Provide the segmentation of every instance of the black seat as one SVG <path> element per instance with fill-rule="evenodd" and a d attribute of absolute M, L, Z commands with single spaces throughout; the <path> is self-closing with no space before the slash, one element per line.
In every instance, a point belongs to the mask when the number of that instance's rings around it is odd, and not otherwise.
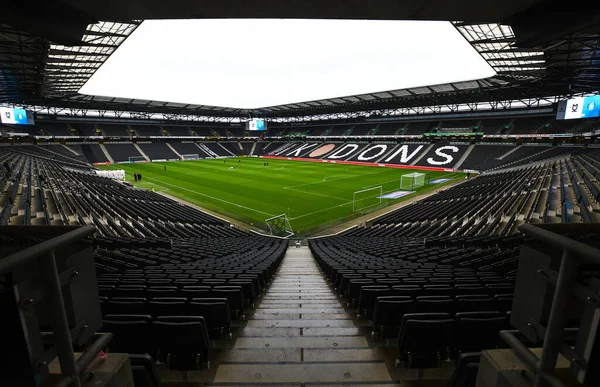
<path fill-rule="evenodd" d="M 104 310 L 106 314 L 145 314 L 146 310 L 146 305 L 145 301 L 116 300 L 112 299 L 105 304 Z"/>
<path fill-rule="evenodd" d="M 148 309 L 153 316 L 161 316 L 165 315 L 167 316 L 171 315 L 175 316 L 180 315 L 184 315 L 188 314 L 188 307 L 187 299 L 183 298 L 156 298 L 148 302 Z"/>
<path fill-rule="evenodd" d="M 456 317 L 456 334 L 454 347 L 460 352 L 480 351 L 486 349 L 492 349 L 497 348 L 500 342 L 499 336 L 499 332 L 506 328 L 507 321 L 505 316 L 493 317 L 463 317 L 459 312 Z"/>
<path fill-rule="evenodd" d="M 415 368 L 438 367 L 438 361 L 448 358 L 448 349 L 453 341 L 455 320 L 451 319 L 438 319 L 430 320 L 409 318 L 404 321 L 401 329 L 399 341 L 400 355 L 401 360 L 408 360 L 408 367 Z"/>
<path fill-rule="evenodd" d="M 372 324 L 373 332 L 379 333 L 382 338 L 386 338 L 397 337 L 399 332 L 403 316 L 407 313 L 414 313 L 416 308 L 415 301 L 409 297 L 403 296 L 385 296 L 377 298 L 373 315 Z"/>
<path fill-rule="evenodd" d="M 453 314 L 455 311 L 455 304 L 454 300 L 449 297 L 443 296 L 424 296 L 416 298 L 417 312 L 422 313 L 446 313 Z"/>
<path fill-rule="evenodd" d="M 485 294 L 480 295 L 457 295 L 455 299 L 456 299 L 456 311 L 459 312 L 484 311 L 492 311 L 497 309 L 497 302 L 492 298 Z"/>
<path fill-rule="evenodd" d="M 233 319 L 244 318 L 243 313 L 244 304 L 243 293 L 242 288 L 238 286 L 215 286 L 211 291 L 211 298 L 223 298 L 227 299 L 230 311 Z"/>
<path fill-rule="evenodd" d="M 122 320 L 118 318 L 114 320 L 103 320 L 103 330 L 114 334 L 109 346 L 112 352 L 143 354 L 151 353 L 152 349 L 151 332 L 151 326 L 146 316 L 142 316 L 139 320 Z"/>
<path fill-rule="evenodd" d="M 182 296 L 190 300 L 196 298 L 211 298 L 211 290 L 210 286 L 184 286 L 181 290 Z"/>
<path fill-rule="evenodd" d="M 189 314 L 196 316 L 203 316 L 206 322 L 210 337 L 214 339 L 221 339 L 230 335 L 231 321 L 231 314 L 229 308 L 227 299 L 211 298 L 204 298 L 200 299 L 193 299 L 189 306 Z"/>
<path fill-rule="evenodd" d="M 481 354 L 481 352 L 474 352 L 472 353 L 463 353 L 457 358 L 455 370 L 447 387 L 475 387 Z"/>
<path fill-rule="evenodd" d="M 377 297 L 390 295 L 391 288 L 386 285 L 370 285 L 366 286 L 362 286 L 360 290 L 358 302 L 358 312 L 366 317 L 371 317 L 375 304 Z"/>
<path fill-rule="evenodd" d="M 154 361 L 150 356 L 146 355 L 131 354 L 129 357 L 131 363 L 134 382 L 135 387 L 163 387 Z"/>
<path fill-rule="evenodd" d="M 198 369 L 202 364 L 207 362 L 210 343 L 205 322 L 199 316 L 199 320 L 194 322 L 172 322 L 156 321 L 152 323 L 152 328 L 153 338 L 161 354 L 161 361 L 168 362 L 169 368 L 183 370 L 194 369 Z"/>

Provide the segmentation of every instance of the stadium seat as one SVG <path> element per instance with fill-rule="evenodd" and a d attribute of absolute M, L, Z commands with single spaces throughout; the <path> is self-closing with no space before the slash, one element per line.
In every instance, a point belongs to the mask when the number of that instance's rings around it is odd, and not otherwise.
<path fill-rule="evenodd" d="M 412 315 L 406 315 L 402 325 L 399 338 L 400 360 L 404 360 L 408 362 L 408 367 L 415 368 L 421 368 L 434 367 L 438 366 L 438 362 L 448 358 L 449 353 L 448 348 L 453 343 L 454 337 L 454 326 L 455 322 L 452 318 L 440 319 L 417 319 L 418 317 L 406 317 Z"/>
<path fill-rule="evenodd" d="M 110 343 L 109 347 L 113 352 L 117 352 L 137 354 L 151 354 L 153 349 L 152 341 L 148 339 L 152 336 L 149 316 L 141 316 L 129 315 L 129 318 L 112 316 L 114 320 L 103 319 L 103 330 L 113 334 L 113 338 Z"/>
<path fill-rule="evenodd" d="M 153 359 L 149 355 L 130 354 L 129 359 L 131 364 L 134 383 L 134 387 L 162 387 L 162 383 L 161 383 L 157 368 Z"/>
<path fill-rule="evenodd" d="M 476 385 L 480 359 L 481 359 L 481 352 L 472 352 L 470 353 L 463 353 L 457 358 L 455 370 L 447 387 L 475 387 Z"/>
<path fill-rule="evenodd" d="M 397 337 L 398 335 L 403 316 L 408 313 L 414 313 L 416 308 L 415 301 L 409 297 L 403 296 L 385 296 L 377 298 L 373 314 L 372 323 L 373 332 L 380 334 L 382 338 L 388 338 Z"/>
<path fill-rule="evenodd" d="M 222 339 L 230 336 L 231 320 L 231 313 L 228 304 L 228 300 L 224 298 L 201 298 L 197 299 L 193 299 L 189 305 L 189 315 L 202 316 L 206 319 L 207 328 L 211 338 L 216 339 Z"/>
<path fill-rule="evenodd" d="M 478 351 L 497 348 L 500 341 L 499 334 L 501 330 L 506 329 L 507 319 L 499 313 L 476 312 L 474 313 L 457 313 L 456 318 L 457 321 L 454 347 L 461 353 L 465 352 Z"/>
<path fill-rule="evenodd" d="M 199 320 L 194 322 L 174 322 L 156 321 L 152 323 L 152 334 L 153 340 L 160 354 L 159 360 L 166 362 L 170 369 L 198 369 L 203 364 L 208 363 L 208 354 L 210 346 L 210 342 L 205 322 L 199 316 Z"/>

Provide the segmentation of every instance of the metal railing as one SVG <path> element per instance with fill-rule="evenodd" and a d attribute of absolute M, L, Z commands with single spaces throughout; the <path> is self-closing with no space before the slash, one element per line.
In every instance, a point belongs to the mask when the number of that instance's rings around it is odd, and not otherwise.
<path fill-rule="evenodd" d="M 55 256 L 55 250 L 65 247 L 94 234 L 97 230 L 92 226 L 87 225 L 12 254 L 0 260 L 0 276 L 9 273 L 19 267 L 37 260 L 39 265 L 40 275 L 45 293 L 45 300 L 48 305 L 50 324 L 53 331 L 53 340 L 60 365 L 62 377 L 58 382 L 56 386 L 65 387 L 81 387 L 80 375 L 91 363 L 95 359 L 96 355 L 112 338 L 112 334 L 102 334 L 76 362 L 74 354 L 70 329 L 68 323 Z"/>
<path fill-rule="evenodd" d="M 563 334 L 568 316 L 565 311 L 576 286 L 577 267 L 579 263 L 589 263 L 600 264 L 600 250 L 564 236 L 530 224 L 523 224 L 518 228 L 521 232 L 541 242 L 562 252 L 562 256 L 547 326 L 545 331 L 542 352 L 539 358 L 528 349 L 515 335 L 518 331 L 501 331 L 500 336 L 531 369 L 535 376 L 533 387 L 567 387 L 564 383 L 554 376 L 554 372 L 560 352 L 571 361 L 580 361 L 578 357 L 573 358 L 573 352 L 565 353 L 565 348 L 570 348 L 563 345 Z"/>

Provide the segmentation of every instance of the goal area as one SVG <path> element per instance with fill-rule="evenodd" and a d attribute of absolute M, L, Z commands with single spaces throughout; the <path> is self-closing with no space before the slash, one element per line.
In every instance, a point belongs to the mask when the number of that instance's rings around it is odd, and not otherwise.
<path fill-rule="evenodd" d="M 129 163 L 144 162 L 148 162 L 148 160 L 146 157 L 142 156 L 131 156 L 133 157 L 129 157 Z"/>
<path fill-rule="evenodd" d="M 425 179 L 426 175 L 423 173 L 419 173 L 415 172 L 415 173 L 406 174 L 401 176 L 400 189 L 412 190 L 421 187 L 425 185 Z"/>
<path fill-rule="evenodd" d="M 361 211 L 381 204 L 382 202 L 383 190 L 383 186 L 374 187 L 354 192 L 352 201 L 353 207 L 353 212 Z"/>
<path fill-rule="evenodd" d="M 286 214 L 282 214 L 265 220 L 266 226 L 268 231 L 270 235 L 287 238 L 293 236 L 294 232 L 288 219 Z"/>
<path fill-rule="evenodd" d="M 181 154 L 181 160 L 198 160 L 200 159 L 199 154 Z"/>

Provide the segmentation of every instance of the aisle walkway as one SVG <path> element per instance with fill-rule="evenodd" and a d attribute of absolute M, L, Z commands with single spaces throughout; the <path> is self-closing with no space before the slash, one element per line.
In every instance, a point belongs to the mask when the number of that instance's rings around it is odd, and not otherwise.
<path fill-rule="evenodd" d="M 375 351 L 369 348 L 367 341 L 353 322 L 351 315 L 346 312 L 324 278 L 307 247 L 289 249 L 271 286 L 262 299 L 255 312 L 248 316 L 247 326 L 241 330 L 233 348 L 227 352 L 218 367 L 213 385 L 221 383 L 240 385 L 266 383 L 310 386 L 343 385 L 357 382 L 363 387 L 382 384 L 387 386 L 394 385 L 384 361 Z"/>

